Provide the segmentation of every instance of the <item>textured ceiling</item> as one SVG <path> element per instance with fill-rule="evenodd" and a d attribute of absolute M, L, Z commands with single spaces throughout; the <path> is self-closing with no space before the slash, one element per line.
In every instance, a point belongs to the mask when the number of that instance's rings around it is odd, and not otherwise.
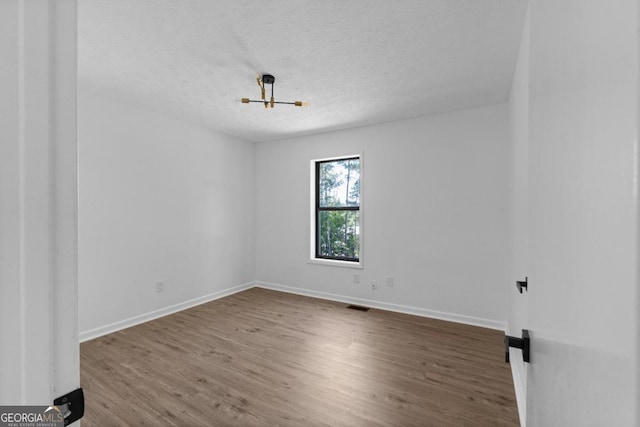
<path fill-rule="evenodd" d="M 462 109 L 506 101 L 509 94 L 527 4 L 525 0 L 204 0 L 83 0 L 78 2 L 78 74 L 81 88 L 248 140 L 258 142 Z M 307 100 L 312 104 L 307 108 L 280 105 L 268 112 L 259 104 L 241 104 L 241 97 L 260 98 L 255 76 L 263 72 L 276 76 L 275 95 L 277 101 Z"/>

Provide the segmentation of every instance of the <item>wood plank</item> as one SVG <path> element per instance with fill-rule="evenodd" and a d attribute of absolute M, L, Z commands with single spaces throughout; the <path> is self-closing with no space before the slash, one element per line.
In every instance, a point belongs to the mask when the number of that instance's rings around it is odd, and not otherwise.
<path fill-rule="evenodd" d="M 373 309 L 366 312 L 347 309 L 345 304 L 256 288 L 99 338 L 81 344 L 81 381 L 86 397 L 85 426 L 372 426 L 518 426 L 518 415 L 509 365 L 505 363 L 501 332 L 482 328 Z"/>

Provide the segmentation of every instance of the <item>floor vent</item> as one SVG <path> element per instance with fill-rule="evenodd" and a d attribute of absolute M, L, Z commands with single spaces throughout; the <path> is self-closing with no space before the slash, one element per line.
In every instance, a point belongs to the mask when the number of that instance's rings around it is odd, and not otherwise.
<path fill-rule="evenodd" d="M 369 309 L 370 308 L 356 305 L 348 305 L 347 308 L 349 309 L 361 311 L 365 312 L 369 310 Z"/>

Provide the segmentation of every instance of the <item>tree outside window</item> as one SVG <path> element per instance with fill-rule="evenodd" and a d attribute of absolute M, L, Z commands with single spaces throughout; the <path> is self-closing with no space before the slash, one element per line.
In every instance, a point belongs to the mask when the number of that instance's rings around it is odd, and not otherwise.
<path fill-rule="evenodd" d="M 351 157 L 340 159 L 321 161 L 316 162 L 316 258 L 358 262 L 360 254 L 360 157 Z"/>

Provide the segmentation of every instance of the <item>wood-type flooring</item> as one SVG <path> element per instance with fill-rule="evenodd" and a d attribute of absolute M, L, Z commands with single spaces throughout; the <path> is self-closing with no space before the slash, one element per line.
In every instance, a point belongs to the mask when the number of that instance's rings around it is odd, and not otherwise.
<path fill-rule="evenodd" d="M 257 288 L 248 290 L 168 316 L 98 338 L 81 344 L 81 384 L 86 395 L 84 427 L 135 426 L 367 426 L 518 426 L 518 415 L 510 369 L 504 360 L 503 333 L 499 331 L 374 309 L 366 312 L 348 309 L 346 304 Z"/>

